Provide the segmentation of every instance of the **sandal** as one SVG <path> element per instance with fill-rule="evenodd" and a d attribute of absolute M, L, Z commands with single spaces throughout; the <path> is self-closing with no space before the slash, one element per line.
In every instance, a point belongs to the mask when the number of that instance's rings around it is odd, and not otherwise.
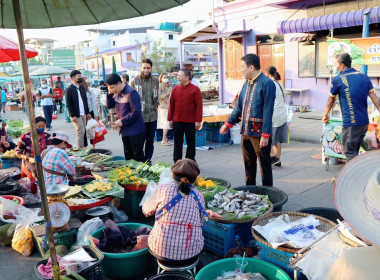
<path fill-rule="evenodd" d="M 161 145 L 165 146 L 169 146 L 172 144 L 168 141 L 161 141 Z"/>

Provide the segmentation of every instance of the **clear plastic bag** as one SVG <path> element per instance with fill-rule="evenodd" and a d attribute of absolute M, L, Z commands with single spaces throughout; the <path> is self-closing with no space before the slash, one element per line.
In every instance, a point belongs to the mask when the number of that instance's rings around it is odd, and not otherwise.
<path fill-rule="evenodd" d="M 126 222 L 128 219 L 128 217 L 123 210 L 117 210 L 117 208 L 112 205 L 110 207 L 112 211 L 113 216 L 113 220 L 117 223 L 119 223 Z"/>
<path fill-rule="evenodd" d="M 145 202 L 146 201 L 150 199 L 156 190 L 157 190 L 158 186 L 154 181 L 150 181 L 147 186 L 145 193 L 139 205 L 140 206 L 142 206 Z"/>
<path fill-rule="evenodd" d="M 105 226 L 102 220 L 98 217 L 91 219 L 82 224 L 82 226 L 78 229 L 77 240 L 76 246 L 77 245 L 81 246 L 86 244 L 87 239 L 89 235 L 98 229 Z"/>

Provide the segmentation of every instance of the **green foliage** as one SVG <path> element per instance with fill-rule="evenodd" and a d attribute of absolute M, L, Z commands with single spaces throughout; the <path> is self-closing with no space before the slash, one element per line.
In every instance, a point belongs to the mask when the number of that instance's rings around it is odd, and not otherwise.
<path fill-rule="evenodd" d="M 152 72 L 155 73 L 170 72 L 172 68 L 175 64 L 176 59 L 172 52 L 166 52 L 166 47 L 163 43 L 161 38 L 158 40 L 149 43 L 149 38 L 146 37 L 146 43 L 141 43 L 137 41 L 136 42 L 142 51 L 141 55 L 141 59 L 148 58 L 152 59 L 153 67 Z M 148 42 L 151 46 L 150 50 L 146 47 L 145 47 Z"/>

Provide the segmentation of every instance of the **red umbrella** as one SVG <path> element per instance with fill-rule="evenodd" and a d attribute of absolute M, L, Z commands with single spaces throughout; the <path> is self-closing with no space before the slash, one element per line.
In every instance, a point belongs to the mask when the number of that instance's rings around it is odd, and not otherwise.
<path fill-rule="evenodd" d="M 20 60 L 19 48 L 18 44 L 9 39 L 5 37 L 0 35 L 0 62 L 3 62 L 16 61 Z M 31 58 L 37 56 L 38 52 L 32 48 L 26 47 L 27 58 Z"/>

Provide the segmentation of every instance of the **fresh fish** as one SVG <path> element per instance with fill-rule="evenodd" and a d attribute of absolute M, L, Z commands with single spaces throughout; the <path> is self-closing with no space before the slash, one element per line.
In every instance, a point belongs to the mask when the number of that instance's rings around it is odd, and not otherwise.
<path fill-rule="evenodd" d="M 219 208 L 224 208 L 227 204 L 227 202 L 224 202 L 217 207 Z"/>
<path fill-rule="evenodd" d="M 229 189 L 226 189 L 218 194 L 223 195 L 227 194 L 228 190 Z"/>
<path fill-rule="evenodd" d="M 228 203 L 231 201 L 225 194 L 223 197 L 223 200 Z"/>
<path fill-rule="evenodd" d="M 221 196 L 218 192 L 214 197 L 217 201 L 223 201 L 223 199 L 222 194 Z"/>
<path fill-rule="evenodd" d="M 241 218 L 246 215 L 246 212 L 240 212 L 237 217 L 237 218 Z"/>

